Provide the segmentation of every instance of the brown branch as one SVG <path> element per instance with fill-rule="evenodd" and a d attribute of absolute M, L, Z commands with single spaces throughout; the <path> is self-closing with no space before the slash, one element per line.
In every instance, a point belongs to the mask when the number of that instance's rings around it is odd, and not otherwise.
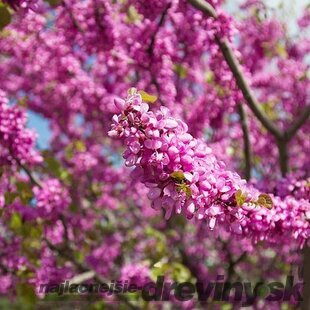
<path fill-rule="evenodd" d="M 192 6 L 196 8 L 202 12 L 206 15 L 211 17 L 216 18 L 217 16 L 215 9 L 207 2 L 203 0 L 188 0 L 188 1 Z"/>
<path fill-rule="evenodd" d="M 298 130 L 307 120 L 310 115 L 310 106 L 307 107 L 304 112 L 298 120 L 283 134 L 268 118 L 261 109 L 259 104 L 251 90 L 245 78 L 240 65 L 230 46 L 229 42 L 225 38 L 221 38 L 217 35 L 215 35 L 215 40 L 219 47 L 225 59 L 235 78 L 238 86 L 242 92 L 245 99 L 252 111 L 255 115 L 260 121 L 266 129 L 278 139 L 283 139 L 288 141 L 295 135 Z M 215 19 L 218 17 L 213 7 L 207 2 L 203 0 L 187 0 L 191 5 L 196 8 L 202 12 L 206 15 Z"/>
<path fill-rule="evenodd" d="M 149 55 L 150 60 L 149 65 L 147 69 L 148 70 L 150 71 L 151 79 L 151 84 L 152 84 L 156 87 L 158 98 L 160 94 L 160 86 L 155 76 L 154 77 L 150 69 L 151 67 L 152 61 L 154 54 L 154 47 L 156 40 L 157 35 L 160 29 L 163 25 L 165 21 L 166 17 L 168 13 L 169 8 L 171 7 L 171 3 L 168 3 L 161 15 L 155 31 L 154 32 L 151 38 L 150 44 L 149 45 L 146 51 Z M 159 98 L 160 103 L 163 104 L 162 100 Z"/>
<path fill-rule="evenodd" d="M 100 14 L 101 12 L 99 10 L 97 1 L 95 1 L 94 12 L 95 16 L 95 20 L 97 25 L 101 31 L 104 31 L 104 27 L 101 23 L 100 18 Z"/>
<path fill-rule="evenodd" d="M 264 113 L 261 108 L 244 76 L 241 67 L 232 50 L 227 39 L 221 39 L 217 36 L 215 36 L 215 39 L 220 48 L 225 59 L 229 67 L 235 78 L 237 84 L 243 95 L 243 96 L 251 110 L 264 127 L 274 136 L 280 140 L 283 136 L 281 132 Z"/>
<path fill-rule="evenodd" d="M 283 134 L 280 131 L 268 118 L 261 109 L 259 104 L 251 90 L 245 78 L 240 65 L 231 48 L 227 39 L 223 38 L 219 38 L 219 36 L 215 34 L 215 40 L 219 47 L 229 67 L 235 78 L 236 82 L 244 97 L 248 105 L 254 114 L 259 120 L 266 129 L 273 135 L 279 139 L 282 138 Z M 208 16 L 215 18 L 217 18 L 216 12 L 212 6 L 208 3 L 203 0 L 188 0 L 188 2 Z"/>
<path fill-rule="evenodd" d="M 281 173 L 281 174 L 284 178 L 289 169 L 288 168 L 288 155 L 287 144 L 287 140 L 285 139 L 278 139 L 277 141 L 279 156 L 279 161 Z"/>
<path fill-rule="evenodd" d="M 240 103 L 238 106 L 238 111 L 243 134 L 243 148 L 245 164 L 245 176 L 246 180 L 250 180 L 251 176 L 252 156 L 251 146 L 249 132 L 247 117 L 243 105 Z"/>
<path fill-rule="evenodd" d="M 42 188 L 42 186 L 40 182 L 41 181 L 36 180 L 36 179 L 32 174 L 30 170 L 24 165 L 21 162 L 18 158 L 13 156 L 14 159 L 18 165 L 27 175 L 32 183 L 40 188 Z"/>
<path fill-rule="evenodd" d="M 9 273 L 10 271 L 6 266 L 1 263 L 0 264 L 0 268 L 3 272 L 4 273 Z"/>
<path fill-rule="evenodd" d="M 166 16 L 170 7 L 171 7 L 171 3 L 168 3 L 164 10 L 163 11 L 160 18 L 159 23 L 158 21 L 157 27 L 151 38 L 151 40 L 150 44 L 147 49 L 147 51 L 152 59 L 154 47 L 156 39 L 157 34 L 164 23 Z"/>
<path fill-rule="evenodd" d="M 276 138 L 278 147 L 280 167 L 282 176 L 285 176 L 288 171 L 288 153 L 287 144 L 294 136 L 301 127 L 307 120 L 310 114 L 310 107 L 307 107 L 303 114 L 300 117 L 288 130 L 283 132 L 275 125 L 273 123 L 262 110 L 249 85 L 246 80 L 240 64 L 235 55 L 227 39 L 221 38 L 217 35 L 215 35 L 215 40 L 221 51 L 225 60 L 229 67 L 234 77 L 239 88 L 240 89 L 247 104 L 256 117 L 265 128 L 270 133 Z M 214 9 L 210 4 L 203 0 L 187 0 L 190 4 L 202 12 L 207 16 L 216 19 L 217 15 Z"/>
<path fill-rule="evenodd" d="M 229 264 L 228 268 L 227 277 L 227 282 L 230 282 L 231 280 L 236 274 L 235 268 L 236 266 L 247 258 L 247 253 L 245 252 L 242 253 L 235 261 L 229 249 L 228 242 L 224 241 L 222 244 L 222 247 L 223 251 L 227 253 L 227 259 Z"/>
<path fill-rule="evenodd" d="M 307 106 L 299 118 L 300 119 L 297 119 L 285 133 L 285 137 L 287 141 L 291 140 L 300 128 L 305 124 L 308 119 L 310 115 L 310 106 Z"/>
<path fill-rule="evenodd" d="M 66 242 L 69 242 L 69 237 L 68 228 L 66 223 L 66 219 L 63 214 L 60 214 L 59 219 L 60 217 L 60 221 L 61 221 L 64 228 L 64 235 Z"/>

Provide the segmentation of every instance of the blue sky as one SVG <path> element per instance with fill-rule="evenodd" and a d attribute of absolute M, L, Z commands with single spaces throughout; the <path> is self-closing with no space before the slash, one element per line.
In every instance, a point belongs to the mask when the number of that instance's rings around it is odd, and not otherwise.
<path fill-rule="evenodd" d="M 31 111 L 27 111 L 28 117 L 28 127 L 34 129 L 38 134 L 37 144 L 40 149 L 45 149 L 48 147 L 51 134 L 49 128 L 49 122 L 41 116 L 38 114 Z"/>

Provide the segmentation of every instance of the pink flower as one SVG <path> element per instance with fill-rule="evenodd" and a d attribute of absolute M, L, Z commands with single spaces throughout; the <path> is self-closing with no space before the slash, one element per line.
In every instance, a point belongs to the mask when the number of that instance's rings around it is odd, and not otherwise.
<path fill-rule="evenodd" d="M 188 128 L 185 123 L 172 117 L 168 108 L 162 106 L 158 111 L 149 111 L 147 104 L 143 102 L 140 94 L 135 90 L 131 90 L 125 101 L 119 101 L 115 103 L 118 108 L 122 108 L 119 115 L 113 117 L 112 132 L 125 139 L 126 149 L 124 153 L 125 165 L 136 167 L 132 174 L 149 188 L 148 197 L 152 202 L 152 206 L 155 210 L 164 209 L 166 219 L 170 218 L 174 212 L 178 214 L 182 213 L 189 219 L 194 217 L 200 220 L 206 219 L 211 230 L 215 228 L 216 223 L 223 223 L 235 234 L 248 234 L 254 238 L 268 238 L 273 239 L 276 234 L 280 234 L 289 228 L 291 236 L 303 243 L 310 232 L 306 230 L 309 226 L 305 219 L 304 211 L 299 211 L 293 215 L 282 216 L 288 210 L 283 210 L 279 205 L 279 200 L 271 211 L 259 203 L 259 192 L 249 185 L 236 174 L 226 169 L 225 164 L 213 155 L 210 148 L 202 141 L 195 138 L 187 132 Z M 236 196 L 239 190 L 244 197 L 240 206 Z M 285 218 L 295 216 L 294 229 L 287 224 L 292 222 Z"/>

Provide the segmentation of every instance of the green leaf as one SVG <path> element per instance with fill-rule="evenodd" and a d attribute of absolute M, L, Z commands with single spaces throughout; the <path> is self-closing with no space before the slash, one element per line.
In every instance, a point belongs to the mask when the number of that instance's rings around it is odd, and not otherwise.
<path fill-rule="evenodd" d="M 186 195 L 186 198 L 190 198 L 192 193 L 190 188 L 189 185 L 185 184 L 177 184 L 177 188 L 179 191 L 183 191 Z"/>
<path fill-rule="evenodd" d="M 19 99 L 18 98 L 17 104 L 21 106 L 22 107 L 27 108 L 27 97 L 25 97 L 27 96 L 23 97 Z"/>
<path fill-rule="evenodd" d="M 214 87 L 219 97 L 223 98 L 224 97 L 229 94 L 229 90 L 228 89 L 217 84 L 215 85 L 214 86 Z"/>
<path fill-rule="evenodd" d="M 153 95 L 150 94 L 142 90 L 140 90 L 139 93 L 141 96 L 143 101 L 147 103 L 153 103 L 157 100 L 157 96 Z"/>
<path fill-rule="evenodd" d="M 39 239 L 26 238 L 26 237 L 28 233 L 25 228 L 22 230 L 23 242 L 23 251 L 28 254 L 26 255 L 33 260 L 37 259 L 36 252 L 33 251 L 41 249 L 41 240 Z"/>
<path fill-rule="evenodd" d="M 137 89 L 133 87 L 132 87 L 128 89 L 128 95 L 131 96 L 135 95 L 137 93 Z"/>
<path fill-rule="evenodd" d="M 235 196 L 236 202 L 239 207 L 243 205 L 247 198 L 247 196 L 244 192 L 243 194 L 242 192 L 240 189 L 236 191 Z"/>
<path fill-rule="evenodd" d="M 84 152 L 86 151 L 86 147 L 84 142 L 81 140 L 76 140 L 66 146 L 65 150 L 66 156 L 69 160 L 72 159 L 75 152 Z"/>
<path fill-rule="evenodd" d="M 18 191 L 18 195 L 22 203 L 25 204 L 29 203 L 32 198 L 33 198 L 33 194 L 31 186 L 27 183 L 23 182 L 17 182 L 16 185 Z"/>
<path fill-rule="evenodd" d="M 46 152 L 42 155 L 44 155 L 44 159 L 46 164 L 48 168 L 51 172 L 58 172 L 60 169 L 60 164 L 49 152 Z"/>
<path fill-rule="evenodd" d="M 155 263 L 151 269 L 151 276 L 155 281 L 158 276 L 160 276 L 165 275 L 170 277 L 174 280 L 178 282 L 182 282 L 189 281 L 191 277 L 191 274 L 187 267 L 180 263 L 176 262 L 170 263 L 172 262 L 168 262 L 167 258 L 164 258 L 159 261 Z"/>
<path fill-rule="evenodd" d="M 84 252 L 77 251 L 75 252 L 74 253 L 74 258 L 79 262 L 83 262 L 85 258 L 84 254 L 82 253 Z"/>
<path fill-rule="evenodd" d="M 274 121 L 277 120 L 278 116 L 278 112 L 277 114 L 275 107 L 277 103 L 278 102 L 274 100 L 270 100 L 268 101 L 261 104 L 261 105 L 264 111 L 270 119 L 270 120 Z"/>
<path fill-rule="evenodd" d="M 276 46 L 276 52 L 279 56 L 283 58 L 287 58 L 288 56 L 286 49 L 284 45 L 285 44 L 278 43 Z"/>
<path fill-rule="evenodd" d="M 16 213 L 13 213 L 10 221 L 10 228 L 15 231 L 17 231 L 21 229 L 22 225 L 22 220 L 20 214 Z"/>
<path fill-rule="evenodd" d="M 149 226 L 145 228 L 145 235 L 149 238 L 154 238 L 156 241 L 155 246 L 153 245 L 147 246 L 145 249 L 145 253 L 149 255 L 155 261 L 153 262 L 157 262 L 163 258 L 167 253 L 168 252 L 167 245 L 166 235 L 159 231 Z"/>
<path fill-rule="evenodd" d="M 183 171 L 176 171 L 172 173 L 171 172 L 170 177 L 177 183 L 183 183 L 185 181 L 185 177 Z"/>
<path fill-rule="evenodd" d="M 59 0 L 43 0 L 46 2 L 52 7 L 54 7 L 60 4 L 61 1 Z"/>
<path fill-rule="evenodd" d="M 71 176 L 69 172 L 63 167 L 59 161 L 50 154 L 50 152 L 46 151 L 44 153 L 43 151 L 44 161 L 45 162 L 48 172 L 49 172 L 54 176 L 67 184 L 68 182 L 69 184 L 71 180 Z"/>
<path fill-rule="evenodd" d="M 4 4 L 0 2 L 0 30 L 1 30 L 8 25 L 11 21 L 11 14 L 8 9 Z"/>
<path fill-rule="evenodd" d="M 212 84 L 214 81 L 214 73 L 211 71 L 207 71 L 205 74 L 205 81 L 210 84 Z"/>
<path fill-rule="evenodd" d="M 86 147 L 84 142 L 81 140 L 76 140 L 74 144 L 76 150 L 80 152 L 84 152 L 86 151 Z"/>
<path fill-rule="evenodd" d="M 4 194 L 5 200 L 5 204 L 8 205 L 12 204 L 17 197 L 18 197 L 18 193 L 14 192 L 7 192 Z"/>
<path fill-rule="evenodd" d="M 36 300 L 36 295 L 32 286 L 27 283 L 18 283 L 16 286 L 17 295 L 19 296 L 21 300 L 25 303 L 26 309 L 30 309 L 29 307 L 35 304 Z"/>
<path fill-rule="evenodd" d="M 191 276 L 191 274 L 187 267 L 186 268 L 183 264 L 176 262 L 175 261 L 172 265 L 173 269 L 173 277 L 176 281 L 181 282 L 185 282 L 189 280 Z"/>
<path fill-rule="evenodd" d="M 175 64 L 174 66 L 174 70 L 178 75 L 181 79 L 182 79 L 186 78 L 187 74 L 187 70 L 186 67 L 185 67 L 181 64 Z"/>
<path fill-rule="evenodd" d="M 41 227 L 36 227 L 32 226 L 30 229 L 30 235 L 32 238 L 39 239 L 42 235 L 42 229 L 39 228 Z"/>
<path fill-rule="evenodd" d="M 273 202 L 270 196 L 270 195 L 263 193 L 264 194 L 260 194 L 258 198 L 258 204 L 269 209 L 272 209 L 273 207 Z"/>
<path fill-rule="evenodd" d="M 133 5 L 130 5 L 128 9 L 126 19 L 127 23 L 134 23 L 141 20 L 142 18 L 141 16 Z"/>

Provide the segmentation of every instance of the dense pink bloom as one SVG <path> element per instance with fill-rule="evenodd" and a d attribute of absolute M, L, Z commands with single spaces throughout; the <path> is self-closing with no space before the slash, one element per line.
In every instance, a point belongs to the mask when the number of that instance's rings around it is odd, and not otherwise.
<path fill-rule="evenodd" d="M 121 114 L 114 115 L 112 128 L 108 135 L 123 138 L 127 147 L 124 155 L 126 167 L 136 167 L 132 172 L 133 177 L 140 180 L 149 190 L 148 197 L 152 202 L 153 208 L 157 210 L 164 208 L 165 212 L 165 218 L 169 219 L 172 213 L 183 213 L 188 218 L 206 219 L 210 229 L 213 229 L 217 221 L 221 223 L 236 234 L 248 234 L 253 236 L 255 240 L 269 239 L 274 240 L 276 235 L 281 235 L 285 232 L 302 244 L 309 238 L 309 225 L 306 213 L 310 206 L 307 201 L 298 202 L 292 199 L 283 204 L 280 200 L 276 199 L 274 208 L 270 210 L 266 208 L 260 203 L 258 191 L 251 187 L 235 173 L 226 170 L 224 163 L 220 161 L 213 155 L 211 150 L 202 140 L 198 140 L 188 133 L 188 127 L 182 120 L 173 118 L 168 108 L 162 106 L 159 110 L 154 112 L 149 110 L 149 105 L 143 101 L 141 95 L 134 89 L 130 89 L 128 97 L 123 101 L 116 99 L 116 105 Z M 298 224 L 287 233 L 289 218 L 295 218 Z M 241 192 L 245 197 L 241 204 L 237 204 L 237 191 Z M 292 204 L 297 206 L 291 208 Z"/>
<path fill-rule="evenodd" d="M 42 159 L 38 152 L 34 148 L 36 138 L 36 134 L 32 131 L 26 128 L 25 127 L 27 119 L 25 113 L 17 106 L 10 106 L 7 98 L 4 92 L 0 90 L 0 161 L 1 165 L 8 164 L 16 164 L 16 160 L 22 163 L 32 164 L 40 162 Z"/>
<path fill-rule="evenodd" d="M 119 235 L 114 235 L 107 238 L 102 242 L 102 244 L 94 249 L 91 254 L 86 257 L 86 262 L 99 274 L 103 276 L 107 275 L 115 265 L 115 261 L 120 254 L 120 250 Z"/>
<path fill-rule="evenodd" d="M 40 216 L 50 218 L 56 217 L 69 207 L 70 201 L 70 197 L 68 196 L 68 192 L 60 182 L 56 179 L 48 179 L 42 183 L 42 187 L 41 188 L 37 186 L 33 189 L 36 201 L 36 206 L 40 215 Z"/>
<path fill-rule="evenodd" d="M 165 0 L 153 1 L 71 0 L 59 1 L 5 0 L 10 7 L 11 21 L 0 33 L 0 246 L 0 295 L 19 298 L 24 289 L 30 295 L 32 289 L 41 298 L 45 297 L 36 290 L 38 283 L 62 282 L 85 274 L 92 277 L 89 281 L 121 279 L 142 285 L 156 274 L 164 275 L 168 281 L 215 281 L 218 275 L 230 276 L 232 281 L 239 278 L 272 282 L 283 278 L 302 261 L 300 249 L 309 238 L 309 136 L 310 122 L 305 122 L 287 144 L 288 173 L 281 172 L 277 142 L 251 111 L 219 47 L 216 37 L 227 40 L 261 109 L 268 119 L 283 133 L 303 114 L 309 102 L 309 63 L 310 40 L 306 37 L 310 10 L 304 9 L 293 30 L 265 0 L 247 0 L 234 15 L 229 14 L 230 4 L 222 0 L 206 0 L 216 11 L 217 19 L 209 17 L 185 0 Z M 51 134 L 49 141 L 44 143 L 28 127 L 38 118 L 43 119 Z M 127 89 L 135 87 L 158 97 L 157 102 L 147 105 L 136 92 L 123 99 Z M 244 124 L 239 108 L 244 107 L 251 154 L 249 172 L 245 164 L 246 154 Z M 259 309 L 289 307 L 285 301 L 273 304 L 258 297 L 251 307 Z M 202 307 L 195 298 L 182 304 L 173 298 L 167 307 L 189 309 Z M 143 302 L 143 306 L 163 309 L 167 304 Z M 26 114 L 29 110 L 31 117 L 28 124 Z M 222 307 L 211 301 L 211 307 Z M 113 126 L 108 137 L 112 116 Z M 116 302 L 119 296 L 110 297 Z"/>
<path fill-rule="evenodd" d="M 134 284 L 141 287 L 146 284 L 150 282 L 151 282 L 150 274 L 150 270 L 149 269 L 146 265 L 137 263 L 131 263 L 133 264 L 128 264 L 123 266 L 121 270 L 121 275 L 120 279 L 123 283 L 127 280 L 129 284 Z"/>

